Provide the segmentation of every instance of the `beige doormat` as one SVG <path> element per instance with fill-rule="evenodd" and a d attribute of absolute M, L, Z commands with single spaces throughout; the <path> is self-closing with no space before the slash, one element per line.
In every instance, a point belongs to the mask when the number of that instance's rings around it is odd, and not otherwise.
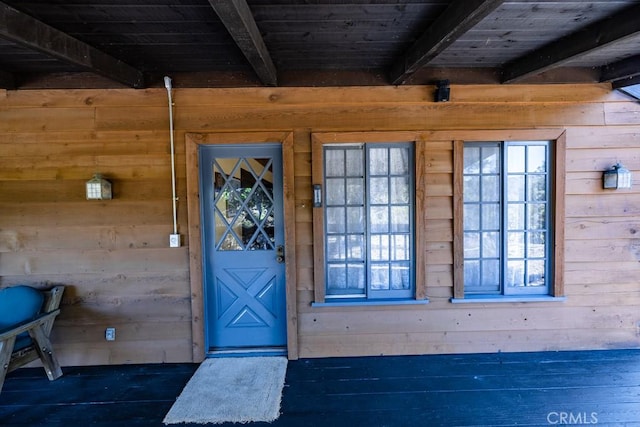
<path fill-rule="evenodd" d="M 219 358 L 207 359 L 201 364 L 163 420 L 164 424 L 195 423 L 199 424 L 233 422 L 242 423 L 263 421 L 272 422 L 280 416 L 280 405 L 288 360 L 283 357 L 239 357 L 237 358 Z"/>

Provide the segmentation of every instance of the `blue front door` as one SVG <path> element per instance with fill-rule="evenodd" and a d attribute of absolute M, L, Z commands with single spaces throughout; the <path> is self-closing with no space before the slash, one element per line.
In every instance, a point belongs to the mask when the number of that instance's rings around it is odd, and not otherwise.
<path fill-rule="evenodd" d="M 200 173 L 203 234 L 203 247 L 206 325 L 209 351 L 231 349 L 270 347 L 285 347 L 286 341 L 284 239 L 282 187 L 282 153 L 280 144 L 262 144 L 264 145 L 200 146 Z"/>

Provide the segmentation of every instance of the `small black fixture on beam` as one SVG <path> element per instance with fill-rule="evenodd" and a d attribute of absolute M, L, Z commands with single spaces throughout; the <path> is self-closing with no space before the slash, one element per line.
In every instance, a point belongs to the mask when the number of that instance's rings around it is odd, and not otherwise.
<path fill-rule="evenodd" d="M 435 94 L 435 102 L 448 102 L 450 99 L 450 85 L 449 87 L 450 81 L 448 80 L 438 80 L 437 83 L 437 88 Z"/>

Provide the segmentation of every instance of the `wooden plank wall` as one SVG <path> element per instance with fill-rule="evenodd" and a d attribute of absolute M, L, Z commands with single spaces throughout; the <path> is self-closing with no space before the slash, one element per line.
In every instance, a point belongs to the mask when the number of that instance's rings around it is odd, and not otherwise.
<path fill-rule="evenodd" d="M 191 316 L 186 204 L 185 132 L 294 131 L 299 357 L 357 355 L 479 352 L 639 347 L 640 338 L 640 105 L 602 85 L 508 86 L 453 86 L 451 103 L 432 103 L 433 87 L 202 89 L 179 89 L 174 92 L 178 189 L 178 221 L 185 245 L 177 249 L 167 247 L 172 225 L 169 131 L 166 89 L 0 91 L 0 285 L 61 283 L 69 286 L 52 336 L 63 365 L 192 361 Z M 426 172 L 426 293 L 431 302 L 427 306 L 385 307 L 313 308 L 313 245 L 311 203 L 311 136 L 312 132 L 397 131 L 427 131 Z M 567 145 L 565 287 L 566 303 L 528 303 L 452 305 L 452 145 L 447 138 L 451 131 L 494 131 L 503 136 L 509 129 L 566 128 Z M 601 172 L 619 160 L 635 173 L 633 190 L 613 192 L 601 190 Z M 97 170 L 113 181 L 115 199 L 110 201 L 84 201 L 84 183 Z M 104 329 L 109 326 L 118 328 L 116 342 L 104 341 Z"/>

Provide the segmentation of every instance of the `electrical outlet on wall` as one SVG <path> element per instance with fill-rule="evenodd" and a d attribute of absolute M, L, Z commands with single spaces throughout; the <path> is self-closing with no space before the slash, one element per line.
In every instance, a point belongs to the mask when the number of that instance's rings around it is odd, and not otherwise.
<path fill-rule="evenodd" d="M 116 329 L 112 327 L 108 327 L 105 331 L 105 339 L 108 341 L 115 341 L 115 339 Z"/>
<path fill-rule="evenodd" d="M 175 248 L 180 247 L 181 241 L 181 239 L 180 234 L 170 234 L 169 241 L 169 243 L 170 247 Z"/>

